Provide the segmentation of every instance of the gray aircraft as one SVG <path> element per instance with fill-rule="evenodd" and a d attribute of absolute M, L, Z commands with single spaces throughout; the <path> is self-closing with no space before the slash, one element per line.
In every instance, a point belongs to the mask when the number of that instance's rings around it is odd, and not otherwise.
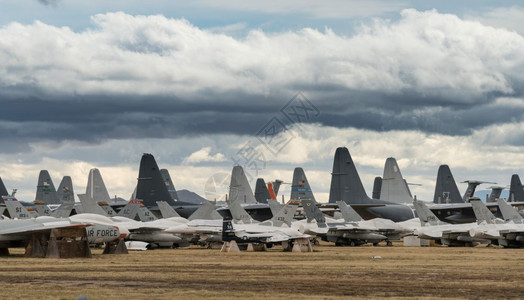
<path fill-rule="evenodd" d="M 337 201 L 343 201 L 351 206 L 365 219 L 370 219 L 378 217 L 389 219 L 395 222 L 408 220 L 414 217 L 413 211 L 409 206 L 389 201 L 372 199 L 367 196 L 353 161 L 349 153 L 348 148 L 341 147 L 336 149 L 334 160 L 331 184 L 330 190 L 329 203 L 335 205 Z"/>
<path fill-rule="evenodd" d="M 513 202 L 524 202 L 524 189 L 519 177 L 517 174 L 513 174 L 511 178 L 509 194 L 508 201 Z"/>
<path fill-rule="evenodd" d="M 374 190 L 379 188 L 375 186 L 380 185 L 380 197 L 378 199 L 391 202 L 407 205 L 411 204 L 413 198 L 407 183 L 403 177 L 397 163 L 395 158 L 389 157 L 385 163 L 383 176 L 381 179 L 380 184 L 379 183 L 374 184 Z"/>

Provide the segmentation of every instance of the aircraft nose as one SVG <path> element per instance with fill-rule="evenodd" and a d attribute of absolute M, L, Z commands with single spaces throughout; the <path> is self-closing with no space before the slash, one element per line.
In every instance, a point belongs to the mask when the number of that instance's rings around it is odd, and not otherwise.
<path fill-rule="evenodd" d="M 119 229 L 120 234 L 119 237 L 120 239 L 128 237 L 130 233 L 128 229 L 124 227 L 118 227 L 114 226 L 118 229 Z"/>

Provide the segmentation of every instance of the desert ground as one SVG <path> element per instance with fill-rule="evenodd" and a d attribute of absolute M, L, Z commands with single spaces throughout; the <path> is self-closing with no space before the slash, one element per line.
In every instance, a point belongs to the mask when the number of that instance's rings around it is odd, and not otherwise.
<path fill-rule="evenodd" d="M 450 298 L 524 298 L 524 249 L 506 249 L 495 247 L 456 248 L 440 247 L 403 247 L 399 242 L 392 247 L 381 246 L 337 247 L 327 244 L 316 245 L 314 253 L 301 253 L 281 252 L 276 248 L 266 252 L 221 253 L 217 250 L 194 247 L 182 249 L 159 249 L 140 252 L 131 252 L 127 255 L 102 255 L 100 249 L 93 250 L 93 259 L 39 259 L 22 257 L 24 249 L 11 249 L 11 256 L 0 258 L 0 271 L 2 284 L 0 299 L 74 299 L 82 294 L 91 299 L 148 299 L 197 298 L 297 298 L 332 299 L 347 297 L 358 298 L 415 298 L 419 299 Z"/>

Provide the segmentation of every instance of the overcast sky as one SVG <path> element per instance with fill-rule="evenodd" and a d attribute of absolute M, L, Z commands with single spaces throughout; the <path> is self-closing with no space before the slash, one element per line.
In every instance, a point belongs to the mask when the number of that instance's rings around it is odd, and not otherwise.
<path fill-rule="evenodd" d="M 396 157 L 405 179 L 423 186 L 414 186 L 412 192 L 422 199 L 432 200 L 438 165 L 448 163 L 457 181 L 471 179 L 493 181 L 506 186 L 514 173 L 524 174 L 524 7 L 516 1 L 473 1 L 293 1 L 194 1 L 174 4 L 169 1 L 144 1 L 6 0 L 0 12 L 0 101 L 2 105 L 0 124 L 0 175 L 9 190 L 17 187 L 19 200 L 33 201 L 39 170 L 48 169 L 57 187 L 63 175 L 72 176 L 76 194 L 84 192 L 90 167 L 99 167 L 111 195 L 129 198 L 136 183 L 141 153 L 152 153 L 161 167 L 169 169 L 177 189 L 189 189 L 205 197 L 206 181 L 215 174 L 229 173 L 235 164 L 243 165 L 255 182 L 256 177 L 290 182 L 294 167 L 303 166 L 318 200 L 327 202 L 334 151 L 339 145 L 348 147 L 370 195 L 374 176 L 381 176 L 386 157 Z M 285 195 L 289 198 L 289 186 L 284 186 Z M 273 139 L 267 134 L 279 132 Z"/>

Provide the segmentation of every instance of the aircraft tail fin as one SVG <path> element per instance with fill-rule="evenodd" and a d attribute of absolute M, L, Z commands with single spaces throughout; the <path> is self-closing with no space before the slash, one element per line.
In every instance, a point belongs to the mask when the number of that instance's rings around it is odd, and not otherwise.
<path fill-rule="evenodd" d="M 163 179 L 167 188 L 168 188 L 169 194 L 171 195 L 172 199 L 176 201 L 180 199 L 179 198 L 176 190 L 173 183 L 170 175 L 167 169 L 161 169 L 160 171 Z"/>
<path fill-rule="evenodd" d="M 395 158 L 391 157 L 386 159 L 382 181 L 380 195 L 379 199 L 395 203 L 400 203 L 404 204 L 412 201 L 411 193 L 405 181 L 402 176 L 400 169 Z"/>
<path fill-rule="evenodd" d="M 43 204 L 35 204 L 34 209 L 36 212 L 38 216 L 49 216 L 51 215 L 51 211 L 47 205 Z"/>
<path fill-rule="evenodd" d="M 70 203 L 74 204 L 75 203 L 73 186 L 72 181 L 70 176 L 64 176 L 58 187 L 57 194 L 59 200 L 62 204 L 65 203 Z"/>
<path fill-rule="evenodd" d="M 244 171 L 241 166 L 234 166 L 232 170 L 229 195 L 229 201 L 232 203 L 236 202 L 246 204 L 255 204 L 257 203 Z"/>
<path fill-rule="evenodd" d="M 237 222 L 241 222 L 244 224 L 259 223 L 253 219 L 245 210 L 240 204 L 238 201 L 230 201 L 228 200 L 229 209 L 234 221 Z"/>
<path fill-rule="evenodd" d="M 138 216 L 141 222 L 147 222 L 157 220 L 157 218 L 147 207 L 142 205 L 139 207 L 138 212 Z"/>
<path fill-rule="evenodd" d="M 277 213 L 269 220 L 271 221 L 273 226 L 279 227 L 283 225 L 284 224 L 290 226 L 296 211 L 298 209 L 298 205 L 291 205 L 287 204 Z M 260 224 L 264 226 L 264 222 Z"/>
<path fill-rule="evenodd" d="M 294 169 L 291 191 L 290 199 L 293 201 L 297 201 L 299 202 L 303 199 L 312 201 L 312 203 L 316 205 L 317 203 L 311 189 L 303 168 L 298 167 Z"/>
<path fill-rule="evenodd" d="M 88 177 L 88 181 L 86 189 L 86 195 L 92 199 L 98 202 L 108 202 L 110 199 L 110 197 L 102 177 L 100 172 L 96 167 L 90 170 Z"/>
<path fill-rule="evenodd" d="M 520 215 L 521 214 L 517 211 L 509 204 L 503 199 L 498 198 L 497 202 L 500 210 L 505 221 L 512 221 L 515 223 L 524 223 L 524 218 Z"/>
<path fill-rule="evenodd" d="M 275 195 L 275 197 L 278 195 L 279 189 L 281 185 L 283 182 L 282 180 L 276 179 L 275 181 L 271 182 L 273 191 Z"/>
<path fill-rule="evenodd" d="M 41 170 L 39 176 L 37 186 L 37 191 L 36 195 L 35 202 L 40 202 L 46 204 L 60 204 L 60 200 L 58 198 L 56 190 L 48 171 L 46 170 Z"/>
<path fill-rule="evenodd" d="M 433 202 L 438 204 L 439 203 L 464 203 L 452 174 L 448 165 L 441 165 L 438 170 L 437 178 Z"/>
<path fill-rule="evenodd" d="M 504 187 L 496 186 L 492 186 L 491 188 L 492 190 L 489 196 L 486 201 L 489 202 L 497 202 L 498 199 L 500 199 L 501 194 Z"/>
<path fill-rule="evenodd" d="M 117 215 L 117 214 L 113 208 L 106 202 L 98 202 L 97 204 L 104 210 L 109 217 L 112 217 Z"/>
<path fill-rule="evenodd" d="M 180 217 L 180 215 L 175 211 L 173 207 L 168 204 L 167 202 L 163 201 L 158 201 L 157 204 L 163 219 L 175 217 Z"/>
<path fill-rule="evenodd" d="M 317 223 L 320 227 L 321 226 L 326 224 L 326 220 L 324 215 L 316 205 L 310 200 L 302 200 L 301 202 L 305 213 L 307 218 L 308 223 L 312 221 L 314 219 Z"/>
<path fill-rule="evenodd" d="M 2 179 L 0 177 L 0 197 L 4 196 L 8 196 L 9 194 L 4 184 Z"/>
<path fill-rule="evenodd" d="M 377 177 L 379 176 L 375 177 L 373 186 L 372 199 L 380 199 L 381 190 L 382 186 L 382 177 Z"/>
<path fill-rule="evenodd" d="M 78 198 L 80 199 L 81 204 L 83 208 L 84 213 L 89 213 L 101 215 L 105 216 L 109 216 L 108 215 L 104 209 L 98 205 L 98 203 L 88 195 L 86 194 L 78 194 Z"/>
<path fill-rule="evenodd" d="M 199 219 L 200 220 L 216 220 L 224 218 L 216 211 L 216 210 L 214 206 L 211 202 L 205 202 L 187 219 L 190 221 Z"/>
<path fill-rule="evenodd" d="M 416 212 L 420 220 L 422 225 L 427 225 L 425 224 L 433 225 L 437 225 L 442 224 L 436 216 L 427 206 L 423 201 L 417 200 L 415 199 L 413 202 Z"/>
<path fill-rule="evenodd" d="M 515 202 L 524 202 L 524 191 L 523 186 L 519 177 L 519 175 L 515 174 L 513 174 L 511 178 L 510 188 L 509 193 L 508 201 Z"/>
<path fill-rule="evenodd" d="M 52 216 L 56 218 L 66 218 L 70 216 L 71 214 L 71 212 L 74 207 L 74 201 L 73 203 L 69 202 L 63 202 L 58 208 L 51 213 L 51 217 Z"/>
<path fill-rule="evenodd" d="M 14 219 L 28 219 L 32 218 L 32 216 L 28 210 L 15 198 L 11 196 L 3 196 L 4 202 L 11 218 Z"/>
<path fill-rule="evenodd" d="M 131 219 L 135 219 L 135 217 L 136 217 L 141 204 L 141 201 L 131 200 L 122 208 L 121 208 L 117 215 L 118 216 L 127 218 Z"/>
<path fill-rule="evenodd" d="M 269 201 L 268 199 L 268 204 L 273 216 L 276 216 L 280 210 L 284 207 L 284 205 L 279 203 L 277 200 L 274 200 L 270 199 Z"/>
<path fill-rule="evenodd" d="M 482 201 L 478 198 L 471 198 L 470 201 L 471 204 L 476 218 L 478 223 L 485 222 L 489 224 L 495 224 L 497 219 L 493 214 Z"/>
<path fill-rule="evenodd" d="M 337 201 L 338 206 L 345 222 L 358 222 L 363 220 L 361 216 L 349 205 L 342 201 Z"/>
<path fill-rule="evenodd" d="M 370 200 L 365 191 L 354 163 L 347 148 L 343 147 L 336 148 L 336 150 L 334 158 L 333 169 L 330 188 L 329 203 L 335 203 L 338 201 L 343 201 L 349 204 L 365 204 Z"/>
<path fill-rule="evenodd" d="M 268 199 L 271 199 L 271 197 L 268 189 L 263 178 L 258 178 L 256 182 L 254 195 L 257 202 L 260 203 L 267 203 Z"/>
<path fill-rule="evenodd" d="M 176 204 L 170 194 L 153 155 L 149 154 L 143 154 L 140 164 L 137 188 L 136 193 L 136 199 L 140 199 L 146 207 L 152 207 L 156 206 L 157 201 L 166 201 L 169 205 L 174 206 Z"/>

